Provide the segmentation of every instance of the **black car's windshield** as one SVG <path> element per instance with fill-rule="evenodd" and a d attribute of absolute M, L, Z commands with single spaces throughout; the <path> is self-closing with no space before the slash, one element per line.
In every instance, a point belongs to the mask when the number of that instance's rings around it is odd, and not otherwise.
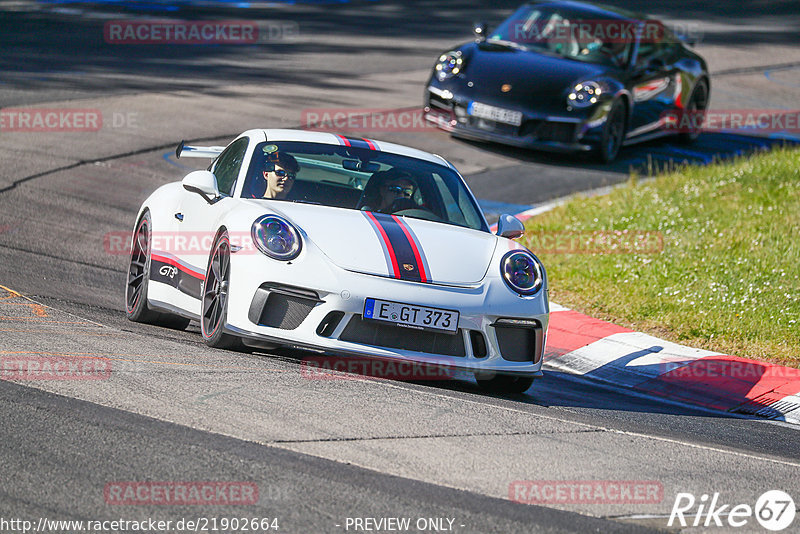
<path fill-rule="evenodd" d="M 485 220 L 460 177 L 448 167 L 409 157 L 353 146 L 340 146 L 307 142 L 263 142 L 257 145 L 251 159 L 241 198 L 270 198 L 269 188 L 270 170 L 274 168 L 275 154 L 292 156 L 299 167 L 287 191 L 278 196 L 276 200 L 309 203 L 356 210 L 373 211 L 440 222 L 479 230 L 488 231 Z"/>
<path fill-rule="evenodd" d="M 489 35 L 488 40 L 510 43 L 532 50 L 558 55 L 569 59 L 608 66 L 623 67 L 629 59 L 636 33 L 641 30 L 637 22 L 618 18 L 604 18 L 574 10 L 549 6 L 534 6 L 523 6 Z"/>

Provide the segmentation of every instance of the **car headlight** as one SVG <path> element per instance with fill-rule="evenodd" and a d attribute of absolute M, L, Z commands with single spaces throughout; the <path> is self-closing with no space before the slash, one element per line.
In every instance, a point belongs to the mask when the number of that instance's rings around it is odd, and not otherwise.
<path fill-rule="evenodd" d="M 543 268 L 539 261 L 530 253 L 522 250 L 508 252 L 502 259 L 501 264 L 501 276 L 509 287 L 514 291 L 522 295 L 531 295 L 536 293 L 542 287 L 544 280 L 544 273 Z"/>
<path fill-rule="evenodd" d="M 567 98 L 567 104 L 576 108 L 583 108 L 588 107 L 598 102 L 602 91 L 601 86 L 596 82 L 592 81 L 588 81 L 577 84 L 569 94 Z"/>
<path fill-rule="evenodd" d="M 296 258 L 302 248 L 302 242 L 299 232 L 291 223 L 280 217 L 273 215 L 265 215 L 254 221 L 251 230 L 252 239 L 258 249 L 263 253 L 277 260 L 287 261 Z"/>
<path fill-rule="evenodd" d="M 443 81 L 457 74 L 463 70 L 463 66 L 464 60 L 460 51 L 450 51 L 440 56 L 435 67 L 436 74 L 438 81 Z"/>

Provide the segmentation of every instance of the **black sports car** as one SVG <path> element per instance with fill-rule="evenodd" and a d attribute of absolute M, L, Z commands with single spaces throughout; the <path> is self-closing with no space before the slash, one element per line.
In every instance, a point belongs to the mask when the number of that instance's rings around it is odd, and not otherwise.
<path fill-rule="evenodd" d="M 490 33 L 484 24 L 475 24 L 476 40 L 443 53 L 436 62 L 426 90 L 425 117 L 456 136 L 553 151 L 594 151 L 607 163 L 616 157 L 621 146 L 674 133 L 684 142 L 693 142 L 699 134 L 702 115 L 709 102 L 710 82 L 706 62 L 659 21 L 621 10 L 568 1 L 525 4 Z"/>

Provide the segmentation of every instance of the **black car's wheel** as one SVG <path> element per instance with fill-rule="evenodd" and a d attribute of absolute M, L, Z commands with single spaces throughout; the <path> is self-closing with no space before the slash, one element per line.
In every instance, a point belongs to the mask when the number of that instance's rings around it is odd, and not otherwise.
<path fill-rule="evenodd" d="M 625 106 L 621 100 L 614 101 L 608 114 L 606 122 L 603 128 L 599 150 L 599 156 L 602 162 L 607 163 L 612 162 L 617 156 L 624 140 L 626 125 L 626 113 Z"/>
<path fill-rule="evenodd" d="M 128 319 L 134 322 L 156 324 L 177 329 L 184 329 L 190 324 L 190 319 L 167 313 L 157 312 L 149 308 L 147 301 L 147 293 L 151 261 L 151 230 L 152 226 L 150 214 L 147 210 L 140 220 L 133 237 L 126 289 L 126 314 Z"/>
<path fill-rule="evenodd" d="M 701 80 L 696 85 L 691 95 L 688 103 L 684 111 L 688 116 L 688 121 L 686 121 L 688 127 L 688 131 L 682 131 L 678 136 L 678 140 L 683 143 L 688 144 L 692 143 L 697 140 L 702 130 L 703 115 L 708 106 L 709 98 L 709 94 L 708 87 L 705 81 Z"/>
<path fill-rule="evenodd" d="M 532 385 L 534 377 L 523 377 L 499 374 L 489 378 L 484 378 L 476 376 L 477 383 L 484 390 L 491 393 L 502 393 L 511 394 L 522 393 L 528 390 Z"/>
<path fill-rule="evenodd" d="M 230 275 L 230 242 L 227 232 L 222 232 L 217 238 L 210 254 L 203 290 L 201 313 L 201 328 L 204 341 L 208 346 L 218 348 L 238 348 L 241 344 L 239 338 L 223 333 L 227 315 Z"/>

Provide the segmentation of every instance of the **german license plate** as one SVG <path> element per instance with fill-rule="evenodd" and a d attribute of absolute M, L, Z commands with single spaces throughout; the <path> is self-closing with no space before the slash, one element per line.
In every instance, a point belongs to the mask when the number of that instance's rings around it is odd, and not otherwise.
<path fill-rule="evenodd" d="M 398 326 L 421 330 L 430 330 L 443 332 L 456 333 L 458 326 L 459 312 L 455 311 L 382 300 L 371 298 L 366 298 L 363 317 L 367 319 L 386 322 Z"/>
<path fill-rule="evenodd" d="M 518 111 L 510 110 L 489 105 L 478 102 L 471 102 L 467 110 L 469 115 L 485 119 L 492 120 L 496 122 L 518 126 L 522 123 L 522 113 Z"/>

